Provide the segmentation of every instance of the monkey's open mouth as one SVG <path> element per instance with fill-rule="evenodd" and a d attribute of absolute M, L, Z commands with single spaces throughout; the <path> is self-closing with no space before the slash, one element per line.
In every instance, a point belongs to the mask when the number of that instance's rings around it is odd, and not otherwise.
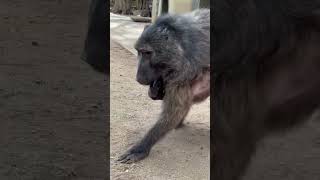
<path fill-rule="evenodd" d="M 156 100 L 162 100 L 165 94 L 165 84 L 162 78 L 160 76 L 160 78 L 154 81 L 150 84 L 150 86 L 148 94 L 151 99 Z"/>

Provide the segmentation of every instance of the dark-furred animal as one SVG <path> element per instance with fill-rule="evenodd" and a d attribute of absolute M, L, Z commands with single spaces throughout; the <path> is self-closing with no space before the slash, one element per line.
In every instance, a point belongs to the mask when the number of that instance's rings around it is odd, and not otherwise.
<path fill-rule="evenodd" d="M 146 85 L 150 85 L 149 96 L 153 99 L 162 99 L 162 112 L 157 122 L 148 132 L 143 139 L 131 148 L 123 155 L 118 160 L 124 163 L 130 163 L 138 161 L 146 157 L 149 153 L 153 145 L 168 132 L 173 129 L 181 126 L 185 117 L 193 104 L 205 100 L 210 94 L 210 10 L 206 9 L 201 9 L 188 14 L 178 15 L 166 15 L 159 17 L 155 23 L 145 28 L 135 46 L 138 53 L 139 62 L 136 79 L 141 84 Z"/>

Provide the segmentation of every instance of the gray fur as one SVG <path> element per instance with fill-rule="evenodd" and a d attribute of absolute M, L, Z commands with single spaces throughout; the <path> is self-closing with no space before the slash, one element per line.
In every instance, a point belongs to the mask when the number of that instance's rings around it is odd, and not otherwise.
<path fill-rule="evenodd" d="M 199 93 L 194 90 L 196 86 L 202 87 L 203 84 L 210 86 L 210 79 L 205 81 L 202 79 L 209 79 L 202 77 L 209 76 L 210 72 L 210 10 L 202 9 L 183 15 L 165 15 L 161 17 L 152 25 L 146 28 L 137 42 L 135 46 L 138 52 L 139 65 L 137 75 L 137 81 L 145 85 L 153 84 L 161 78 L 164 82 L 165 94 L 163 98 L 162 112 L 157 122 L 144 137 L 144 138 L 118 159 L 124 163 L 130 163 L 138 161 L 146 157 L 154 144 L 168 132 L 173 129 L 181 126 L 183 121 L 192 105 L 197 102 L 201 102 L 209 96 L 209 89 Z"/>
<path fill-rule="evenodd" d="M 135 45 L 136 49 L 143 47 L 152 46 L 155 53 L 151 61 L 167 65 L 171 68 L 165 70 L 172 70 L 175 72 L 168 77 L 164 76 L 164 80 L 168 83 L 174 82 L 185 83 L 190 82 L 196 75 L 200 73 L 201 69 L 210 65 L 210 10 L 206 9 L 200 9 L 188 14 L 180 15 L 165 15 L 161 17 L 152 25 L 145 29 Z M 165 42 L 165 37 L 169 37 Z"/>

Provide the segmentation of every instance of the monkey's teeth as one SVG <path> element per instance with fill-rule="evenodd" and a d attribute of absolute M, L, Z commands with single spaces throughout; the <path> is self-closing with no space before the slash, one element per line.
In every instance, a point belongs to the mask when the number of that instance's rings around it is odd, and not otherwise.
<path fill-rule="evenodd" d="M 157 84 L 157 80 L 155 80 L 154 82 L 153 80 L 152 87 L 155 87 Z"/>

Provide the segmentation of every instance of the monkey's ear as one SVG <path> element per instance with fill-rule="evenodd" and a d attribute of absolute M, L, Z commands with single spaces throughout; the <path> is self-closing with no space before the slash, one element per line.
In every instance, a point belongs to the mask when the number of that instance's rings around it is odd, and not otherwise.
<path fill-rule="evenodd" d="M 145 31 L 149 26 L 150 28 L 151 24 L 147 24 L 147 26 L 146 24 L 143 31 Z"/>

